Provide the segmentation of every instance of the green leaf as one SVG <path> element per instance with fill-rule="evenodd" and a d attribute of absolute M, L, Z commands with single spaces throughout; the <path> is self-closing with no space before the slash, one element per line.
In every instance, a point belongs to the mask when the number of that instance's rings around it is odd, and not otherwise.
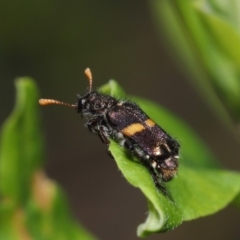
<path fill-rule="evenodd" d="M 77 225 L 70 215 L 68 206 L 64 195 L 58 186 L 44 175 L 42 169 L 45 157 L 43 145 L 43 138 L 40 126 L 40 118 L 38 101 L 39 97 L 37 88 L 33 80 L 29 78 L 22 78 L 16 81 L 17 94 L 16 105 L 12 113 L 3 125 L 0 138 L 1 139 L 0 148 L 0 239 L 20 240 L 21 239 L 34 239 L 38 240 L 47 239 L 59 239 L 63 240 L 72 239 L 77 239 L 92 240 L 96 239 L 82 227 Z"/>
<path fill-rule="evenodd" d="M 99 88 L 99 91 L 105 94 L 108 94 L 117 98 L 121 98 L 125 97 L 126 94 L 125 93 L 123 89 L 118 84 L 115 80 L 109 80 L 109 82 L 108 83 L 104 85 Z"/>
<path fill-rule="evenodd" d="M 240 68 L 240 51 L 239 47 L 240 39 L 240 33 L 238 29 L 231 25 L 231 23 L 224 18 L 212 12 L 213 11 L 206 10 L 205 6 L 201 4 L 197 4 L 196 3 L 195 8 L 196 9 L 198 14 L 199 14 L 206 25 L 208 29 L 209 34 L 212 34 L 216 44 L 219 44 L 220 49 L 231 59 L 238 65 L 238 68 Z"/>
<path fill-rule="evenodd" d="M 172 181 L 169 185 L 173 198 L 176 202 L 183 213 L 183 217 L 185 221 L 194 219 L 214 213 L 222 209 L 232 202 L 239 193 L 240 189 L 240 174 L 235 172 L 224 170 L 193 168 L 186 167 L 183 163 L 179 171 L 179 175 L 176 181 Z"/>
<path fill-rule="evenodd" d="M 223 61 L 218 60 L 219 56 L 218 50 L 216 44 L 212 42 L 200 18 L 196 12 L 196 10 L 193 6 L 193 0 L 187 0 L 183 1 L 179 0 L 172 1 L 164 0 L 160 1 L 156 0 L 152 0 L 150 3 L 154 20 L 158 29 L 164 29 L 168 38 L 169 48 L 169 52 L 171 53 L 173 61 L 175 61 L 177 65 L 186 75 L 189 80 L 194 83 L 194 85 L 201 95 L 203 100 L 212 107 L 212 111 L 216 113 L 229 125 L 231 121 L 228 113 L 222 103 L 223 100 L 218 98 L 212 86 L 212 79 L 217 79 L 222 75 L 221 79 L 226 76 L 226 61 L 223 69 Z M 222 64 L 219 67 L 219 61 Z M 222 69 L 220 73 L 218 71 Z"/>
<path fill-rule="evenodd" d="M 218 91 L 219 96 L 228 108 L 235 119 L 239 120 L 240 116 L 239 114 L 240 90 L 240 84 L 239 80 L 240 72 L 240 52 L 239 48 L 240 38 L 240 31 L 229 21 L 220 15 L 215 13 L 215 12 L 205 8 L 204 5 L 199 4 L 195 6 L 196 14 L 200 16 L 200 18 L 204 24 L 206 33 L 208 34 L 212 41 L 208 44 L 216 51 L 209 51 L 206 47 L 205 51 L 208 51 L 211 61 L 210 64 L 212 67 L 215 76 L 212 80 L 216 91 Z"/>
<path fill-rule="evenodd" d="M 220 169 L 220 165 L 197 135 L 182 121 L 161 107 L 149 101 L 131 96 L 130 99 L 135 101 L 149 116 L 166 130 L 180 142 L 181 148 L 180 166 L 178 176 L 173 180 L 165 185 L 173 201 L 157 190 L 148 171 L 133 157 L 116 143 L 111 140 L 110 150 L 116 161 L 119 168 L 128 182 L 142 191 L 148 202 L 148 216 L 145 222 L 139 226 L 137 232 L 138 236 L 144 237 L 154 232 L 164 232 L 172 229 L 181 224 L 182 220 L 186 221 L 211 214 L 220 210 L 230 203 L 239 194 L 240 188 L 240 174 L 238 173 Z M 115 82 L 115 88 L 110 91 L 111 85 L 108 89 L 104 84 L 104 89 L 121 98 L 122 89 L 118 92 Z"/>
<path fill-rule="evenodd" d="M 27 215 L 26 224 L 33 239 L 71 239 L 76 240 L 80 239 L 87 240 L 94 240 L 95 238 L 82 227 L 78 224 L 73 221 L 69 211 L 69 208 L 64 194 L 58 186 L 54 183 L 48 180 L 46 180 L 50 183 L 44 185 L 45 188 L 52 187 L 52 193 L 50 199 L 49 204 L 39 204 L 39 201 L 35 201 L 38 199 L 30 199 L 27 205 Z M 42 201 L 44 201 L 44 194 L 42 194 Z"/>
<path fill-rule="evenodd" d="M 6 202 L 1 201 L 0 208 L 0 239 L 18 240 L 17 232 L 15 231 L 14 230 L 13 224 L 14 214 L 16 210 L 16 206 L 11 202 L 4 201 Z"/>
<path fill-rule="evenodd" d="M 182 215 L 179 208 L 177 207 L 175 203 L 171 201 L 155 188 L 155 186 L 147 170 L 141 165 L 135 161 L 123 150 L 125 149 L 120 148 L 118 144 L 112 141 L 109 148 L 113 156 L 116 161 L 119 168 L 122 172 L 124 176 L 132 185 L 141 189 L 141 190 L 148 200 L 149 212 L 147 220 L 139 226 L 137 232 L 138 236 L 144 237 L 148 235 L 153 232 L 163 231 L 167 231 L 172 229 L 178 225 L 182 222 Z"/>
<path fill-rule="evenodd" d="M 239 18 L 238 9 L 240 5 L 236 2 L 208 0 L 209 1 L 196 0 L 198 1 L 187 0 L 183 1 L 179 0 L 172 1 L 164 0 L 161 1 L 154 0 L 150 1 L 155 22 L 159 25 L 163 27 L 168 35 L 170 44 L 169 51 L 172 51 L 173 58 L 177 65 L 186 72 L 192 75 L 187 74 L 187 78 L 193 82 L 195 86 L 209 106 L 212 106 L 212 111 L 216 112 L 220 118 L 229 126 L 233 121 L 238 122 L 240 118 L 239 110 L 240 104 L 240 87 L 239 80 L 240 72 L 239 63 L 240 57 L 238 46 L 240 41 Z"/>
<path fill-rule="evenodd" d="M 17 94 L 16 105 L 10 117 L 6 121 L 2 128 L 0 152 L 0 192 L 3 197 L 12 199 L 18 203 L 23 202 L 29 195 L 32 173 L 40 166 L 45 158 L 43 147 L 43 137 L 40 128 L 40 119 L 38 103 L 38 92 L 34 82 L 29 78 L 22 78 L 16 81 Z"/>

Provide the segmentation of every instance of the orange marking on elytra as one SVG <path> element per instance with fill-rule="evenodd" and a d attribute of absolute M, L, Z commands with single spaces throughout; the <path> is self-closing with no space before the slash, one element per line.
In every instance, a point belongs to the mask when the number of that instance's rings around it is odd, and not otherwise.
<path fill-rule="evenodd" d="M 140 123 L 133 123 L 122 130 L 122 133 L 127 136 L 133 136 L 135 133 L 143 131 L 146 128 Z"/>

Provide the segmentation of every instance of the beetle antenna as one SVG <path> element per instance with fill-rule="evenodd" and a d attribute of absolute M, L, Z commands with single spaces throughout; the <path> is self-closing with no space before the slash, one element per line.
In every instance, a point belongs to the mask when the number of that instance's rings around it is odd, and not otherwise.
<path fill-rule="evenodd" d="M 86 75 L 89 81 L 89 92 L 93 91 L 92 90 L 92 74 L 90 68 L 87 68 L 85 71 L 85 75 Z"/>
<path fill-rule="evenodd" d="M 67 103 L 60 101 L 52 99 L 40 99 L 39 102 L 39 104 L 43 106 L 50 105 L 61 105 L 65 106 L 72 107 L 76 108 L 77 106 L 77 104 L 73 104 Z M 90 68 L 86 68 L 85 73 L 85 74 L 87 77 L 89 81 L 89 92 L 92 92 L 92 74 Z"/>
<path fill-rule="evenodd" d="M 64 102 L 52 99 L 39 99 L 39 104 L 43 106 L 50 105 L 61 105 L 65 106 L 72 107 L 76 108 L 78 106 L 75 104 L 66 103 Z"/>

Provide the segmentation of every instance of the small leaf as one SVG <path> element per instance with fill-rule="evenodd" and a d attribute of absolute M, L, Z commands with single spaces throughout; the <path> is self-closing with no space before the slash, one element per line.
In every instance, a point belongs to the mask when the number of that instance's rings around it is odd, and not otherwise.
<path fill-rule="evenodd" d="M 104 85 L 99 88 L 99 91 L 105 94 L 108 94 L 117 98 L 121 98 L 125 97 L 126 94 L 125 93 L 123 89 L 118 84 L 115 80 L 111 80 L 106 84 Z"/>
<path fill-rule="evenodd" d="M 2 129 L 0 152 L 0 191 L 2 196 L 21 203 L 29 195 L 30 187 L 29 183 L 30 183 L 33 171 L 37 169 L 42 163 L 44 159 L 43 141 L 43 137 L 40 130 L 40 117 L 38 109 L 38 93 L 34 82 L 29 78 L 22 78 L 16 81 L 17 95 L 16 105 L 10 117 L 6 121 Z"/>
<path fill-rule="evenodd" d="M 211 7 L 211 1 L 197 1 L 187 0 L 183 1 L 179 0 L 172 1 L 164 0 L 160 1 L 152 0 L 151 3 L 154 19 L 158 25 L 162 25 L 166 32 L 169 38 L 169 43 L 171 43 L 169 50 L 172 54 L 174 60 L 181 69 L 188 73 L 188 79 L 194 83 L 194 85 L 208 105 L 212 107 L 212 111 L 216 113 L 228 126 L 232 124 L 232 120 L 238 122 L 240 118 L 239 110 L 240 89 L 239 80 L 239 60 L 238 51 L 239 33 L 238 29 L 233 27 L 240 24 L 230 24 L 230 15 L 232 20 L 236 19 L 231 11 L 226 15 L 227 8 L 224 8 L 224 13 L 213 14 L 217 11 Z M 236 4 L 228 3 L 224 3 L 230 6 L 235 6 L 234 14 L 236 11 Z"/>
<path fill-rule="evenodd" d="M 230 203 L 240 193 L 240 174 L 235 172 L 220 169 L 219 164 L 208 149 L 194 132 L 185 124 L 175 116 L 171 114 L 164 109 L 149 101 L 134 97 L 131 97 L 149 116 L 166 130 L 180 142 L 181 148 L 181 154 L 179 172 L 178 176 L 170 182 L 165 184 L 166 188 L 173 200 L 173 201 L 157 190 L 149 173 L 137 160 L 115 142 L 111 141 L 110 150 L 116 161 L 119 168 L 129 183 L 141 190 L 147 199 L 149 211 L 146 221 L 138 227 L 138 236 L 144 237 L 154 232 L 164 232 L 172 229 L 181 224 L 182 220 L 186 221 L 211 214 L 220 210 Z M 114 95 L 120 97 L 122 90 L 118 92 L 115 83 Z M 109 90 L 111 86 L 107 89 L 105 84 L 104 88 Z"/>
<path fill-rule="evenodd" d="M 40 126 L 40 119 L 38 99 L 38 91 L 34 81 L 29 78 L 22 78 L 16 81 L 17 93 L 17 99 L 15 108 L 3 126 L 1 131 L 0 160 L 0 239 L 11 239 L 15 240 L 28 239 L 34 239 L 38 240 L 47 239 L 78 239 L 91 240 L 95 239 L 91 234 L 81 227 L 77 225 L 70 215 L 68 206 L 64 195 L 60 189 L 55 183 L 44 176 L 42 169 L 45 157 L 43 146 L 43 138 Z"/>
<path fill-rule="evenodd" d="M 148 235 L 152 232 L 165 231 L 171 230 L 182 222 L 182 215 L 176 204 L 167 198 L 161 193 L 156 189 L 152 179 L 147 170 L 143 166 L 136 162 L 130 157 L 130 160 L 124 149 L 120 148 L 118 144 L 112 141 L 110 145 L 110 150 L 125 178 L 134 186 L 140 188 L 143 193 L 146 197 L 148 201 L 149 209 L 148 217 L 145 222 L 139 226 L 137 232 L 138 236 L 144 237 Z"/>
<path fill-rule="evenodd" d="M 206 10 L 206 8 L 199 4 L 195 6 L 195 10 L 196 8 L 197 12 L 204 22 L 208 28 L 209 32 L 214 38 L 216 44 L 219 44 L 219 46 L 224 53 L 238 65 L 238 68 L 240 68 L 240 51 L 239 47 L 240 39 L 240 32 L 235 28 L 225 19 L 210 11 Z"/>
<path fill-rule="evenodd" d="M 50 196 L 45 194 L 50 192 L 46 189 L 41 189 L 47 192 L 45 193 L 39 194 L 40 199 L 33 198 L 28 201 L 27 208 L 27 213 L 26 224 L 33 239 L 73 239 L 94 240 L 95 238 L 82 227 L 73 220 L 70 214 L 65 195 L 61 190 L 55 183 L 48 179 L 44 179 L 43 183 L 45 188 L 52 188 Z M 47 199 L 48 203 L 46 204 L 46 198 L 50 198 Z M 40 191 L 41 187 L 40 188 L 36 191 Z"/>
<path fill-rule="evenodd" d="M 183 163 L 179 171 L 179 175 L 176 180 L 169 183 L 169 187 L 171 191 L 173 198 L 176 202 L 183 213 L 183 217 L 185 221 L 190 220 L 211 214 L 212 214 L 226 207 L 229 203 L 233 201 L 235 197 L 239 194 L 240 188 L 240 174 L 235 172 L 224 170 L 193 168 L 186 167 Z"/>

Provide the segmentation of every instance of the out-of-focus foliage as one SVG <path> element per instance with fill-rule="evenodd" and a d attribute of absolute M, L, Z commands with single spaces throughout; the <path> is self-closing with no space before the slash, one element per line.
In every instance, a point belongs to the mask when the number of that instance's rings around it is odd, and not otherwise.
<path fill-rule="evenodd" d="M 70 215 L 64 195 L 56 183 L 47 178 L 42 170 L 45 158 L 42 132 L 40 126 L 40 121 L 38 101 L 38 92 L 34 82 L 28 78 L 22 78 L 16 81 L 17 95 L 16 106 L 12 113 L 6 121 L 2 128 L 1 134 L 0 157 L 0 239 L 18 240 L 43 239 L 81 239 L 92 240 L 95 238 L 76 223 Z"/>
<path fill-rule="evenodd" d="M 170 1 L 166 0 L 161 1 L 151 0 L 153 13 L 157 26 L 161 24 L 165 29 L 169 36 L 173 50 L 172 52 L 178 60 L 182 60 L 184 70 L 191 73 L 191 79 L 196 86 L 200 86 L 199 90 L 208 102 L 218 114 L 226 119 L 230 118 L 236 122 L 240 121 L 240 52 L 239 48 L 240 40 L 240 13 L 240 2 L 236 0 L 187 0 L 183 1 L 179 0 Z"/>

